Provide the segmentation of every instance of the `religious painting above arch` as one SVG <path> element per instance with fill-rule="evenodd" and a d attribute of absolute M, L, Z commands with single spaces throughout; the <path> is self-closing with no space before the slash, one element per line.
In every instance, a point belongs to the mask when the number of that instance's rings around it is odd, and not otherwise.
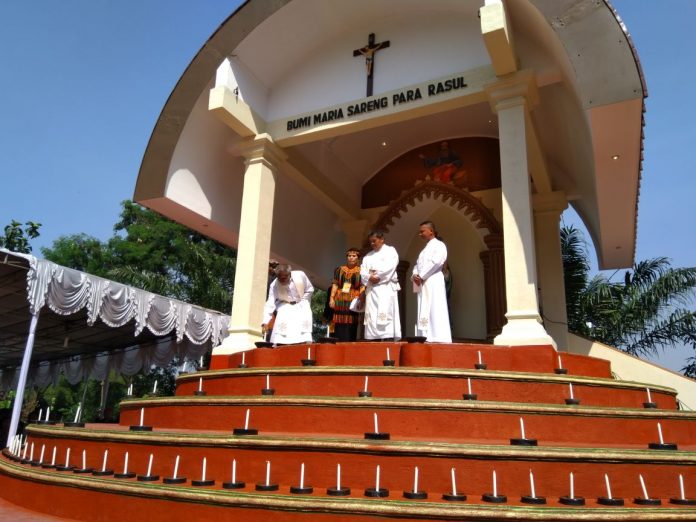
<path fill-rule="evenodd" d="M 383 206 L 398 198 L 403 191 L 411 188 L 420 181 L 428 179 L 450 184 L 472 192 L 491 189 L 500 188 L 501 184 L 499 146 L 497 139 L 482 137 L 469 137 L 434 142 L 411 150 L 393 160 L 366 182 L 362 189 L 361 207 L 365 209 Z"/>

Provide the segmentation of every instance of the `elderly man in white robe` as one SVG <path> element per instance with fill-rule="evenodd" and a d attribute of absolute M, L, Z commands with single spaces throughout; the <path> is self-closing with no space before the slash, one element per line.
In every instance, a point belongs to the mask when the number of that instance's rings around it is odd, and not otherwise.
<path fill-rule="evenodd" d="M 401 336 L 401 328 L 397 295 L 400 288 L 396 271 L 399 259 L 396 249 L 384 243 L 384 233 L 380 231 L 374 231 L 367 237 L 372 250 L 364 256 L 361 266 L 361 279 L 366 288 L 364 296 L 365 301 L 364 338 L 370 340 L 399 340 Z"/>
<path fill-rule="evenodd" d="M 418 299 L 416 335 L 426 337 L 427 342 L 452 343 L 443 267 L 447 259 L 447 249 L 444 243 L 437 238 L 437 234 L 433 222 L 425 221 L 419 225 L 419 236 L 426 242 L 426 246 L 421 252 L 414 267 L 412 277 L 413 287 Z"/>
<path fill-rule="evenodd" d="M 308 343 L 312 342 L 312 315 L 310 303 L 314 288 L 304 272 L 297 270 L 293 270 L 287 265 L 281 264 L 275 269 L 276 277 L 269 287 L 268 299 L 264 307 L 262 330 L 265 335 L 275 311 L 276 315 L 270 340 L 274 344 L 287 344 Z"/>

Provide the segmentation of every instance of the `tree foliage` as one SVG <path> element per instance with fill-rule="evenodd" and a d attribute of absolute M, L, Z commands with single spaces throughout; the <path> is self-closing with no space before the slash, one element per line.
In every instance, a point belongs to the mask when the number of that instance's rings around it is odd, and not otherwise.
<path fill-rule="evenodd" d="M 563 227 L 561 231 L 562 252 L 564 268 L 569 330 L 621 349 L 631 354 L 640 356 L 657 353 L 666 348 L 684 345 L 696 348 L 696 313 L 693 308 L 694 298 L 696 294 L 696 268 L 672 268 L 669 258 L 661 257 L 637 262 L 631 269 L 624 272 L 622 280 L 614 281 L 601 273 L 591 278 L 587 247 L 581 232 L 573 227 Z M 683 369 L 687 375 L 696 375 L 696 360 L 692 358 L 689 366 Z"/>
<path fill-rule="evenodd" d="M 31 253 L 32 249 L 29 240 L 37 238 L 40 234 L 39 230 L 41 226 L 41 223 L 30 221 L 23 224 L 13 219 L 10 224 L 4 227 L 4 235 L 0 237 L 0 247 L 16 252 L 23 253 Z"/>

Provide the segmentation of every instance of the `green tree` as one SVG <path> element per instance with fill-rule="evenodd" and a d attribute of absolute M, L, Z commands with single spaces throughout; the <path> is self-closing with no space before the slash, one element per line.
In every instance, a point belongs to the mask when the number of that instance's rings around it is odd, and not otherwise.
<path fill-rule="evenodd" d="M 662 257 L 641 261 L 623 273 L 623 281 L 614 281 L 603 274 L 598 274 L 590 278 L 589 254 L 581 232 L 573 227 L 562 227 L 561 239 L 564 268 L 569 330 L 621 349 L 631 354 L 641 356 L 657 353 L 666 348 L 684 345 L 696 348 L 696 312 L 692 309 L 696 290 L 696 268 L 672 268 L 669 259 Z M 692 356 L 689 366 L 683 369 L 687 375 L 695 375 L 696 361 Z"/>
<path fill-rule="evenodd" d="M 39 230 L 41 223 L 30 221 L 26 222 L 23 229 L 21 223 L 13 219 L 10 224 L 4 227 L 4 235 L 0 237 L 0 247 L 16 252 L 23 253 L 31 253 L 32 249 L 29 240 L 37 238 L 40 234 Z"/>

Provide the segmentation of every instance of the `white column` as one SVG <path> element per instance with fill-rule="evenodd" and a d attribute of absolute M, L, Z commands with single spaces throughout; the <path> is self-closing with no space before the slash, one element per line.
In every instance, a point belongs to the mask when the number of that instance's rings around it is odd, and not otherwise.
<path fill-rule="evenodd" d="M 536 249 L 541 305 L 545 328 L 555 341 L 559 350 L 567 351 L 568 343 L 568 333 L 565 288 L 560 236 L 560 215 L 567 208 L 568 203 L 564 193 L 560 192 L 552 192 L 543 194 L 534 194 L 533 199 L 535 232 L 536 236 Z"/>
<path fill-rule="evenodd" d="M 539 312 L 537 290 L 537 280 L 530 183 L 527 156 L 526 115 L 529 105 L 535 102 L 537 94 L 535 81 L 531 72 L 525 71 L 511 76 L 486 88 L 493 110 L 498 114 L 503 224 L 504 232 L 505 272 L 507 311 L 505 315 L 507 319 L 502 331 L 494 340 L 495 345 L 556 345 L 553 339 L 544 329 Z"/>
<path fill-rule="evenodd" d="M 23 403 L 23 398 L 26 385 L 27 377 L 32 354 L 37 324 L 38 323 L 39 311 L 32 313 L 28 337 L 26 343 L 18 380 L 16 394 L 12 411 L 11 421 L 7 439 L 6 446 L 9 446 L 17 431 L 18 426 Z"/>
<path fill-rule="evenodd" d="M 223 355 L 253 349 L 254 342 L 262 340 L 261 325 L 263 308 L 267 295 L 268 267 L 270 251 L 277 165 L 286 158 L 282 150 L 276 146 L 268 135 L 263 134 L 239 143 L 234 147 L 233 153 L 246 157 L 246 168 L 245 172 L 233 301 L 229 331 L 229 335 L 222 344 L 213 350 L 213 355 Z"/>

